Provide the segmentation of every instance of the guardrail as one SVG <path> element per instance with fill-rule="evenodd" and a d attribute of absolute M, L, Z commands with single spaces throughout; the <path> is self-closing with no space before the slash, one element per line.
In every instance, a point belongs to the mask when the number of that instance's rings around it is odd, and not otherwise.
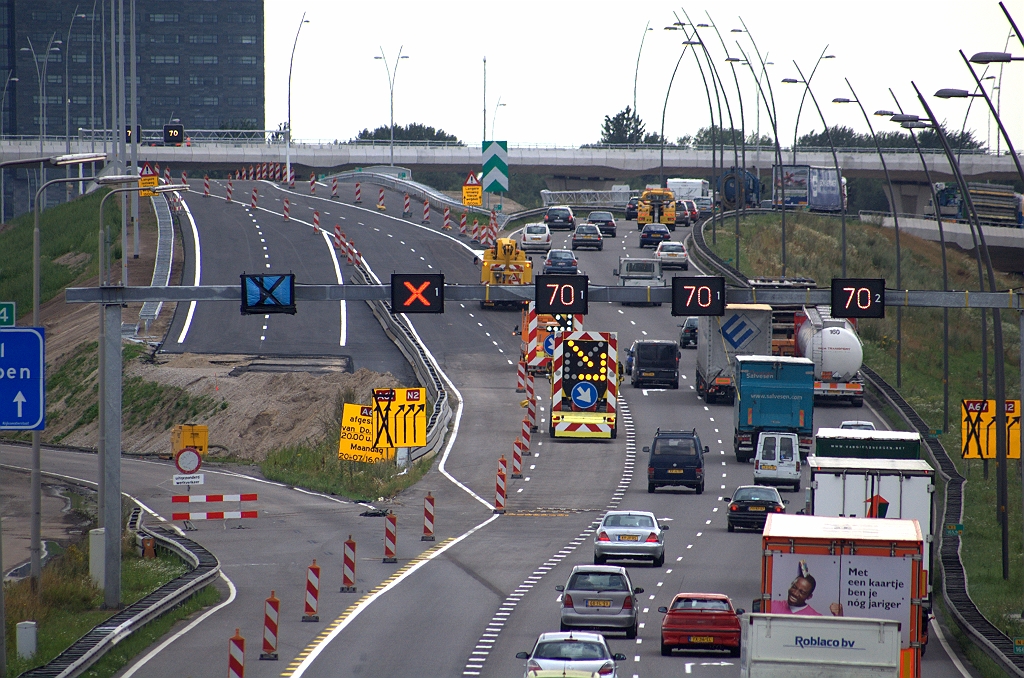
<path fill-rule="evenodd" d="M 858 211 L 859 221 L 881 223 L 885 219 L 892 219 L 892 213 L 884 211 L 862 210 Z M 898 218 L 908 220 L 912 219 L 933 221 L 937 223 L 934 214 L 913 214 L 897 213 Z M 981 225 L 989 227 L 1022 228 L 1021 225 L 1004 222 L 996 222 L 983 220 L 979 219 Z M 954 215 L 943 215 L 942 220 L 943 224 L 954 224 L 959 223 L 968 224 L 969 222 Z"/>
<path fill-rule="evenodd" d="M 982 650 L 1010 674 L 1024 678 L 1024 655 L 1014 655 L 1013 641 L 992 624 L 979 610 L 969 595 L 966 575 L 960 555 L 961 541 L 959 536 L 945 537 L 940 528 L 939 550 L 942 573 L 942 595 L 958 626 L 980 645 Z M 942 519 L 938 521 L 939 527 L 946 522 L 946 516 L 955 516 L 960 523 L 963 515 L 963 486 L 966 481 L 959 473 L 939 439 L 930 436 L 930 429 L 913 407 L 890 385 L 869 367 L 863 364 L 861 371 L 867 381 L 909 425 L 922 436 L 929 456 L 946 483 L 946 488 Z M 691 258 L 695 252 L 712 268 L 717 270 L 734 284 L 744 287 L 748 286 L 746 277 L 718 257 L 707 246 L 702 230 L 709 221 L 692 230 L 690 239 L 694 246 L 691 250 Z M 717 218 L 721 221 L 736 213 L 724 213 Z"/>
<path fill-rule="evenodd" d="M 434 404 L 427 426 L 427 444 L 421 447 L 409 448 L 409 462 L 438 453 L 443 446 L 453 414 L 449 394 L 441 378 L 437 367 L 423 345 L 418 335 L 404 314 L 392 315 L 389 302 L 381 300 L 367 300 L 368 305 L 387 335 L 392 339 L 412 366 L 420 382 L 424 387 Z M 353 269 L 353 277 L 360 285 L 380 285 L 381 281 L 360 257 Z"/>

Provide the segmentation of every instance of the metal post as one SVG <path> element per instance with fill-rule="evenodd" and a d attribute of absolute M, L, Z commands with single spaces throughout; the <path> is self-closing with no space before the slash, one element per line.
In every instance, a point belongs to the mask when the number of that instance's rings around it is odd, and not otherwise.
<path fill-rule="evenodd" d="M 69 24 L 69 28 L 64 46 L 63 60 L 65 65 L 64 81 L 65 87 L 65 94 L 64 98 L 65 108 L 65 126 L 66 148 L 65 153 L 70 155 L 70 121 L 69 117 L 70 113 L 69 84 L 69 70 L 71 35 L 75 18 L 78 18 L 78 10 L 80 5 L 76 5 Z M 72 184 L 68 183 L 66 187 L 66 201 L 70 201 L 71 195 Z M 66 168 L 66 177 L 70 177 L 71 166 L 69 164 Z"/>
<path fill-rule="evenodd" d="M 138 160 L 139 131 L 137 102 L 136 33 L 136 0 L 130 0 L 130 65 L 129 69 L 130 77 L 130 127 L 132 132 L 131 156 L 128 174 L 137 174 Z M 131 220 L 133 228 L 133 258 L 138 259 L 140 255 L 139 210 L 139 192 L 131 192 Z M 127 263 L 127 253 L 126 250 L 123 254 L 123 259 Z M 128 285 L 127 273 L 123 284 Z"/>
<path fill-rule="evenodd" d="M 633 108 L 634 113 L 636 113 L 637 105 L 637 88 L 639 65 L 643 47 L 647 32 L 652 30 L 650 27 L 650 21 L 648 21 L 645 27 L 644 31 L 638 52 L 634 81 Z"/>
<path fill-rule="evenodd" d="M 486 55 L 483 58 L 483 132 L 482 130 L 483 137 L 483 141 L 487 141 L 486 109 Z"/>
<path fill-rule="evenodd" d="M 684 45 L 683 49 L 678 58 L 669 81 L 666 91 L 661 119 L 660 138 L 660 146 L 659 185 L 663 188 L 666 186 L 664 168 L 664 161 L 665 139 L 664 134 L 667 106 L 672 86 L 680 64 L 686 52 L 689 45 Z M 637 115 L 634 108 L 634 116 Z"/>
<path fill-rule="evenodd" d="M 125 27 L 124 6 L 124 0 L 118 0 L 118 67 L 117 94 L 118 117 L 122 124 L 118 134 L 119 138 L 119 154 L 120 158 L 119 171 L 126 173 L 128 166 L 127 140 L 126 136 L 127 120 L 125 82 L 126 78 L 125 59 L 126 61 L 124 31 Z M 121 215 L 122 219 L 121 230 L 121 263 L 121 284 L 126 286 L 128 282 L 128 239 L 129 203 L 127 195 L 121 194 Z M 132 137 L 136 130 L 132 129 Z M 118 327 L 118 337 L 121 331 Z"/>
<path fill-rule="evenodd" d="M 304 11 L 295 36 L 289 64 L 289 69 L 287 99 L 287 127 L 285 136 L 286 146 L 285 179 L 285 183 L 290 182 L 291 172 L 291 161 L 290 157 L 291 135 L 291 88 L 294 57 L 297 44 L 302 25 L 307 22 L 305 18 L 306 14 Z"/>

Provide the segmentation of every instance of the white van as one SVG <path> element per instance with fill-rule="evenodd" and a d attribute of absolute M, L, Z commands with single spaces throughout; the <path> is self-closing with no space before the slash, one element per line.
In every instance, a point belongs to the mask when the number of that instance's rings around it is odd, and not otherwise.
<path fill-rule="evenodd" d="M 796 433 L 770 432 L 761 432 L 754 460 L 753 478 L 756 484 L 777 486 L 782 485 L 791 485 L 794 491 L 800 491 L 801 465 L 799 459 L 799 439 Z"/>

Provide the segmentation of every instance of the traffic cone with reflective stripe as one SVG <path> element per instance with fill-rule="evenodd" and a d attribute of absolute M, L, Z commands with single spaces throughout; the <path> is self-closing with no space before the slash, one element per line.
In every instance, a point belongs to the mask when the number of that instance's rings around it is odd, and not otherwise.
<path fill-rule="evenodd" d="M 236 628 L 235 635 L 229 639 L 229 657 L 228 678 L 244 678 L 244 664 L 245 642 L 244 638 L 240 634 L 240 629 Z"/>
<path fill-rule="evenodd" d="M 280 602 L 275 595 L 275 591 L 272 591 L 270 597 L 265 600 L 265 614 L 264 631 L 262 652 L 259 657 L 260 660 L 278 660 L 278 655 L 277 651 L 279 620 L 279 610 Z"/>
<path fill-rule="evenodd" d="M 434 506 L 435 500 L 429 491 L 424 500 L 424 519 L 423 534 L 420 541 L 434 541 Z"/>
<path fill-rule="evenodd" d="M 348 538 L 344 543 L 343 566 L 343 583 L 340 592 L 356 592 L 355 580 L 356 564 L 355 556 L 356 552 L 356 544 L 350 534 Z"/>
<path fill-rule="evenodd" d="M 307 569 L 307 578 L 305 590 L 305 597 L 304 614 L 302 618 L 302 622 L 319 622 L 318 609 L 318 600 L 320 581 L 320 568 L 314 559 L 311 566 Z"/>

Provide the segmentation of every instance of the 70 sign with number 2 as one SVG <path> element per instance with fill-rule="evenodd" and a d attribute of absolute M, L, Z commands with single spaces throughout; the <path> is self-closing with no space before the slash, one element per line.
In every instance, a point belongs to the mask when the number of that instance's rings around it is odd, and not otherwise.
<path fill-rule="evenodd" d="M 885 306 L 885 279 L 857 279 L 841 278 L 832 280 L 831 291 L 831 315 L 835 318 L 884 318 Z"/>

